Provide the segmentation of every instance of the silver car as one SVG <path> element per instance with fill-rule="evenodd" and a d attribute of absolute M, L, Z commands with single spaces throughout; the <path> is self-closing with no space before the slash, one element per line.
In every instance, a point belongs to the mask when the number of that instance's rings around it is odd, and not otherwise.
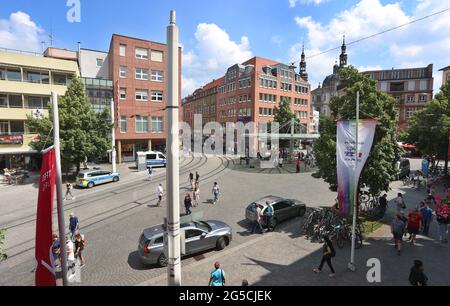
<path fill-rule="evenodd" d="M 187 223 L 181 224 L 181 230 L 184 231 L 185 239 L 185 252 L 184 256 L 190 255 L 215 248 L 222 251 L 232 240 L 232 230 L 226 223 L 219 221 L 213 220 L 211 221 L 192 221 Z M 157 225 L 144 230 L 139 240 L 138 252 L 142 263 L 146 265 L 157 264 L 161 266 L 167 266 L 167 259 L 164 253 L 164 229 L 163 225 Z"/>
<path fill-rule="evenodd" d="M 245 212 L 246 219 L 251 222 L 255 221 L 256 215 L 255 202 L 259 207 L 263 215 L 264 215 L 267 209 L 267 205 L 266 202 L 269 202 L 272 206 L 274 210 L 274 214 L 272 220 L 272 227 L 275 228 L 275 226 L 281 222 L 292 218 L 299 217 L 303 216 L 306 211 L 306 205 L 302 202 L 297 200 L 289 199 L 282 198 L 277 196 L 269 195 L 258 200 L 248 205 Z M 266 226 L 264 219 L 263 226 Z"/>

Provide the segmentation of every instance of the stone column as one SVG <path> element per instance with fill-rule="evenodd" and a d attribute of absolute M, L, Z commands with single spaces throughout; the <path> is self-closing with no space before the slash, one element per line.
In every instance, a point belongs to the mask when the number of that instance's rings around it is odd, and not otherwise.
<path fill-rule="evenodd" d="M 150 139 L 148 139 L 148 151 L 152 151 L 152 140 Z"/>
<path fill-rule="evenodd" d="M 121 164 L 122 162 L 121 147 L 121 140 L 117 140 L 117 160 L 118 164 Z"/>

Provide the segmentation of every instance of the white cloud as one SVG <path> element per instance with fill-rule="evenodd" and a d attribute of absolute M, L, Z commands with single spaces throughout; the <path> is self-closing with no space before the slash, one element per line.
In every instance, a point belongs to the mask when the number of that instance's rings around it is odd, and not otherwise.
<path fill-rule="evenodd" d="M 41 48 L 41 37 L 44 32 L 44 30 L 38 26 L 32 21 L 30 16 L 24 12 L 18 11 L 10 15 L 8 19 L 0 19 L 0 47 L 28 51 L 39 52 Z"/>
<path fill-rule="evenodd" d="M 196 41 L 194 49 L 188 51 L 183 54 L 183 77 L 188 83 L 183 89 L 182 93 L 183 97 L 189 94 L 198 87 L 224 74 L 226 69 L 230 66 L 237 63 L 241 63 L 249 59 L 253 56 L 250 47 L 249 39 L 245 36 L 241 37 L 239 42 L 233 41 L 225 30 L 214 24 L 201 23 L 197 27 L 195 34 Z"/>
<path fill-rule="evenodd" d="M 191 78 L 187 78 L 182 75 L 182 97 L 184 97 L 194 92 L 197 88 L 201 86 L 195 79 Z"/>
<path fill-rule="evenodd" d="M 415 10 L 414 15 L 418 17 L 423 17 L 449 8 L 449 2 L 440 0 L 417 0 L 418 4 Z M 432 32 L 443 31 L 450 31 L 450 21 L 449 23 L 450 15 L 450 11 L 446 11 L 448 12 L 433 17 L 433 22 L 430 22 L 428 26 L 428 30 Z"/>
<path fill-rule="evenodd" d="M 384 69 L 379 65 L 372 66 L 368 65 L 370 66 L 359 66 L 357 67 L 358 71 L 362 72 L 367 71 L 371 71 Z"/>
<path fill-rule="evenodd" d="M 282 37 L 278 35 L 275 35 L 271 37 L 271 43 L 272 43 L 278 46 L 282 46 L 281 45 L 283 41 Z"/>
<path fill-rule="evenodd" d="M 318 5 L 322 3 L 328 2 L 330 0 L 289 0 L 289 4 L 291 8 L 295 7 L 298 1 L 299 2 L 302 4 L 311 4 Z"/>
<path fill-rule="evenodd" d="M 423 45 L 410 44 L 401 46 L 396 43 L 393 43 L 390 47 L 390 51 L 391 55 L 397 58 L 405 58 L 417 57 L 422 55 L 424 51 L 426 51 Z"/>

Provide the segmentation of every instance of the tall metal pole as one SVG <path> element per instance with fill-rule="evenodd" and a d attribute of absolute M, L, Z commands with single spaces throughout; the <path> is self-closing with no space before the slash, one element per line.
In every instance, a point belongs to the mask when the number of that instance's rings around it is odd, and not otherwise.
<path fill-rule="evenodd" d="M 179 109 L 179 44 L 178 40 L 179 34 L 176 24 L 176 15 L 175 11 L 170 11 L 170 23 L 167 29 L 167 38 L 168 58 L 167 71 L 168 75 L 167 88 L 167 117 L 168 125 L 167 148 L 168 152 L 167 173 L 167 213 L 168 263 L 168 286 L 181 286 L 181 265 L 180 242 L 180 222 L 179 199 L 179 127 L 178 119 Z"/>
<path fill-rule="evenodd" d="M 68 268 L 67 266 L 66 239 L 65 222 L 63 204 L 63 191 L 62 182 L 61 161 L 59 127 L 59 121 L 58 98 L 56 92 L 52 92 L 52 99 L 53 121 L 54 144 L 55 152 L 56 173 L 56 177 L 57 205 L 58 224 L 59 230 L 59 237 L 61 249 L 60 256 L 61 254 L 61 262 L 62 276 L 63 286 L 68 286 L 68 277 L 67 272 Z"/>
<path fill-rule="evenodd" d="M 114 104 L 114 100 L 112 97 L 111 102 L 111 117 L 113 126 L 112 127 L 112 135 L 111 140 L 112 138 L 111 154 L 112 168 L 112 172 L 117 172 L 116 163 L 116 156 L 115 137 L 115 117 Z"/>
<path fill-rule="evenodd" d="M 355 159 L 354 170 L 355 174 L 354 176 L 355 180 L 354 185 L 354 200 L 353 215 L 352 232 L 351 253 L 351 257 L 350 262 L 348 266 L 351 271 L 356 271 L 356 268 L 354 260 L 355 256 L 355 251 L 356 229 L 356 224 L 358 200 L 358 185 L 359 177 L 356 176 L 358 160 L 359 142 L 359 101 L 360 97 L 358 90 L 356 98 L 356 120 L 355 143 L 356 141 L 355 148 Z"/>

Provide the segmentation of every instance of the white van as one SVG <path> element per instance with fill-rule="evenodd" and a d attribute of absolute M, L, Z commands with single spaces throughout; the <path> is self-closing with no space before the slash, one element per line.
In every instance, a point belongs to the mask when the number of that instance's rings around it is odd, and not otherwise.
<path fill-rule="evenodd" d="M 152 167 L 157 166 L 161 166 L 166 167 L 166 163 L 167 163 L 165 155 L 163 153 L 156 151 L 149 151 L 145 152 L 137 152 L 138 157 L 137 166 L 138 167 L 139 167 L 138 163 L 140 155 L 141 156 L 145 156 L 145 162 L 147 167 L 151 166 Z"/>

